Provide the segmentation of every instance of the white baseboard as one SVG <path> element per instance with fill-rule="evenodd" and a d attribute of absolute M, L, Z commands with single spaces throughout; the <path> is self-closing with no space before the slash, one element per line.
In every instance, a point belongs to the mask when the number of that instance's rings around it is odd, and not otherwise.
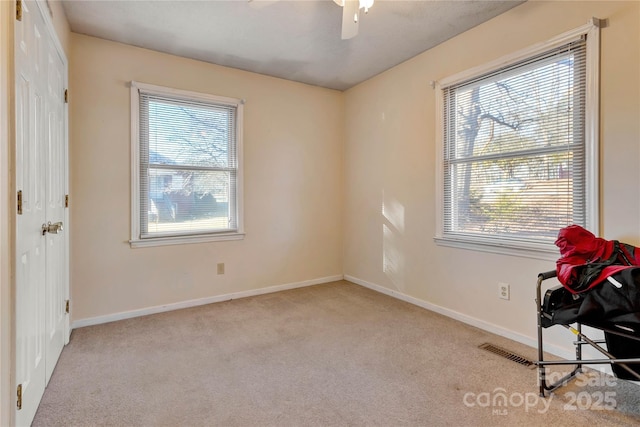
<path fill-rule="evenodd" d="M 467 324 L 537 349 L 537 338 L 527 336 L 502 327 L 450 309 L 415 298 L 405 294 L 346 274 L 343 279 L 359 285 L 420 307 L 457 320 Z M 565 359 L 575 359 L 575 354 L 572 348 L 567 348 L 551 344 L 545 342 L 544 351 Z"/>
<path fill-rule="evenodd" d="M 137 317 L 164 312 L 214 303 L 271 293 L 325 283 L 341 280 L 345 277 L 341 275 L 335 275 L 316 279 L 256 289 L 191 300 L 134 310 L 116 313 L 107 315 L 75 320 L 72 323 L 71 328 L 73 329 Z"/>
<path fill-rule="evenodd" d="M 476 318 L 405 294 L 349 275 L 336 275 L 327 277 L 257 289 L 226 294 L 134 310 L 76 320 L 72 322 L 71 329 L 95 325 L 153 314 L 248 297 L 315 285 L 341 280 L 346 280 L 364 287 L 443 315 L 495 334 L 537 349 L 537 339 Z M 574 359 L 574 354 L 572 349 L 551 344 L 545 342 L 545 351 L 563 358 Z"/>

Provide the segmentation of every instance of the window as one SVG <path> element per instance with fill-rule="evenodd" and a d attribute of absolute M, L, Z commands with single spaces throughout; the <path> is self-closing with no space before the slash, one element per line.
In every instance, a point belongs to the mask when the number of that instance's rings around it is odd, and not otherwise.
<path fill-rule="evenodd" d="M 239 239 L 243 237 L 241 192 L 242 172 L 241 152 L 243 103 L 239 100 L 131 82 L 132 118 L 132 234 L 130 243 L 133 247 L 221 240 Z"/>
<path fill-rule="evenodd" d="M 598 27 L 592 23 L 540 46 L 445 80 L 440 83 L 441 138 L 439 171 L 440 209 L 439 227 L 436 239 L 438 243 L 504 253 L 541 254 L 557 253 L 554 243 L 559 229 L 571 224 L 578 224 L 597 232 L 597 158 L 598 116 L 597 95 Z"/>

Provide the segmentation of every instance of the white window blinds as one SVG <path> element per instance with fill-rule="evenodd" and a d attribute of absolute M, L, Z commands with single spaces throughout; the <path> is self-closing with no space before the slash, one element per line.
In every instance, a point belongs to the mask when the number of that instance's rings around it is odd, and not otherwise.
<path fill-rule="evenodd" d="M 140 239 L 160 237 L 238 232 L 238 218 L 237 183 L 238 179 L 237 128 L 238 105 L 232 103 L 218 102 L 171 93 L 160 93 L 154 90 L 146 91 L 144 87 L 139 89 L 139 211 Z"/>
<path fill-rule="evenodd" d="M 586 49 L 585 36 L 558 47 L 510 65 L 443 88 L 444 122 L 443 180 L 444 188 L 443 234 L 450 237 L 463 236 L 532 242 L 553 242 L 559 229 L 570 224 L 586 225 L 585 155 Z"/>

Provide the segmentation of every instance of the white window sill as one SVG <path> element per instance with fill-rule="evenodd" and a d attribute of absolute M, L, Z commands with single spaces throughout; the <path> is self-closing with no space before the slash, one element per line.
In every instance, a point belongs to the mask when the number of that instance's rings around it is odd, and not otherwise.
<path fill-rule="evenodd" d="M 200 243 L 219 241 L 242 240 L 246 234 L 238 232 L 230 232 L 228 233 L 224 233 L 205 235 L 179 236 L 173 236 L 153 237 L 141 239 L 133 239 L 129 241 L 131 248 L 149 247 L 158 246 L 174 245 Z"/>
<path fill-rule="evenodd" d="M 437 236 L 433 238 L 437 245 L 456 248 L 514 256 L 537 259 L 555 262 L 559 257 L 559 250 L 554 244 L 530 243 L 506 239 L 492 239 L 474 238 L 463 236 Z"/>

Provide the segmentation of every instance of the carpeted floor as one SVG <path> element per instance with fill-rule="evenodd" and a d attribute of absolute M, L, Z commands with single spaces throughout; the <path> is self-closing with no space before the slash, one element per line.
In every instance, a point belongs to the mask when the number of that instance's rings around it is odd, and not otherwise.
<path fill-rule="evenodd" d="M 630 425 L 640 423 L 640 386 L 593 372 L 543 400 L 537 396 L 536 371 L 477 348 L 487 341 L 535 360 L 536 350 L 344 281 L 333 283 L 203 306 L 74 330 L 69 344 L 64 350 L 34 420 L 34 426 L 367 426 L 427 426 L 548 425 L 579 426 Z M 533 302 L 530 316 L 536 316 Z"/>

